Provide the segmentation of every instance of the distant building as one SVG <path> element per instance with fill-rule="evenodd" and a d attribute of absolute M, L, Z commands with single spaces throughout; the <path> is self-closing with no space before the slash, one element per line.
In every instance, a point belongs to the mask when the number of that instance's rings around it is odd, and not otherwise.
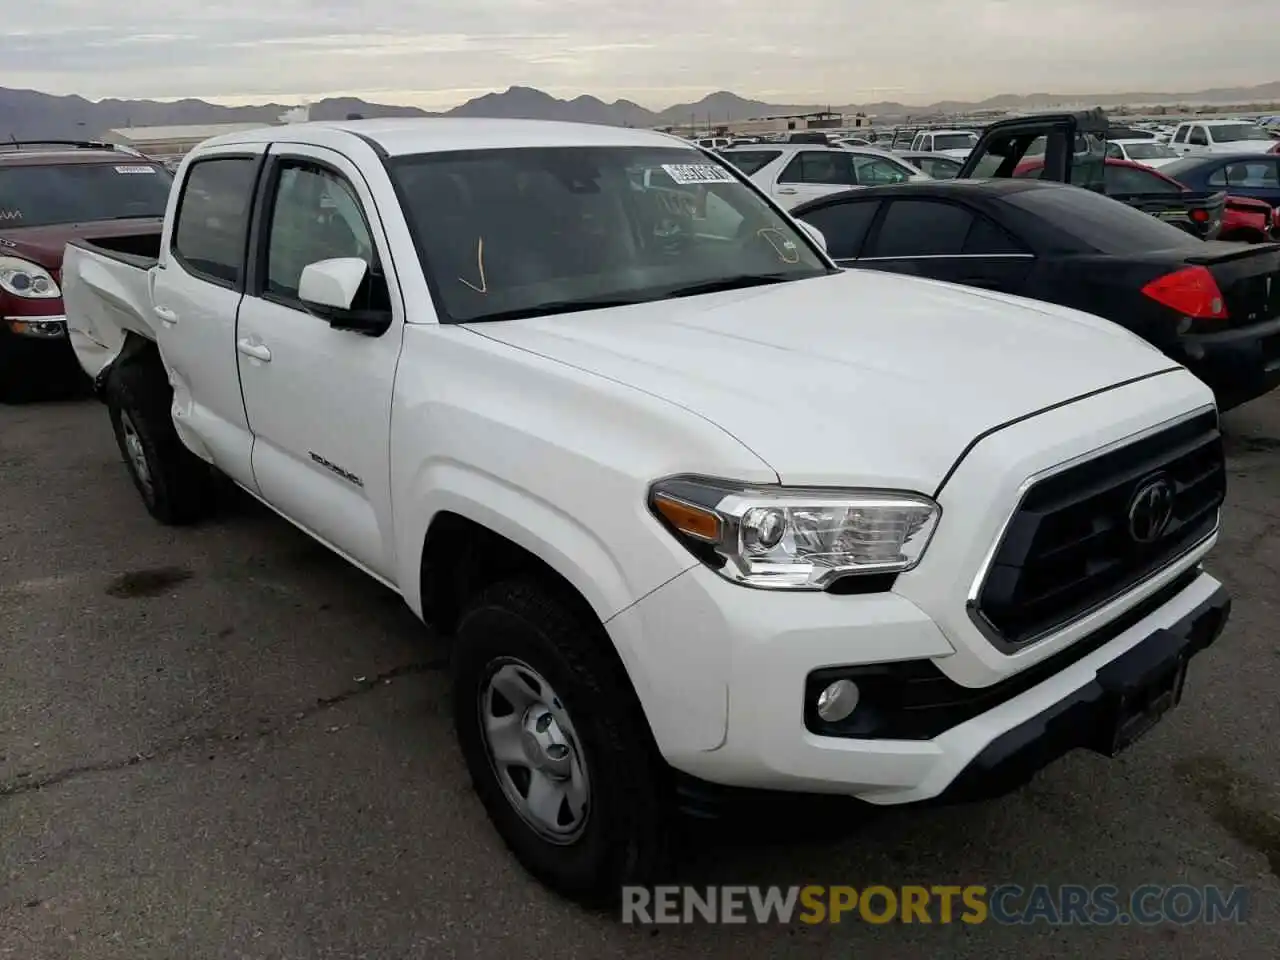
<path fill-rule="evenodd" d="M 256 129 L 273 124 L 261 122 L 120 128 L 107 131 L 102 139 L 133 148 L 148 156 L 160 159 L 167 159 L 181 157 L 204 140 L 218 135 Z"/>
<path fill-rule="evenodd" d="M 773 116 L 736 121 L 727 125 L 733 134 L 748 136 L 783 134 L 794 131 L 809 130 L 835 130 L 856 129 L 870 126 L 872 118 L 862 115 L 847 116 L 836 112 L 820 112 L 807 114 Z"/>

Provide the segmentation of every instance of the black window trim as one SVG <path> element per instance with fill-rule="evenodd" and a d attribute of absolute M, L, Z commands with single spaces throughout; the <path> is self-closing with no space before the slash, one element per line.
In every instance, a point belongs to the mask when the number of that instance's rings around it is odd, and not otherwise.
<path fill-rule="evenodd" d="M 315 316 L 299 298 L 280 295 L 266 290 L 271 228 L 281 175 L 285 167 L 291 165 L 313 168 L 336 178 L 348 185 L 357 203 L 360 215 L 373 247 L 374 262 L 370 266 L 371 275 L 386 277 L 386 270 L 378 253 L 376 237 L 363 201 L 350 178 L 334 165 L 318 158 L 297 152 L 293 148 L 301 147 L 326 150 L 345 156 L 329 147 L 291 142 L 272 145 L 283 148 L 278 152 L 270 152 L 259 178 L 254 204 L 255 210 L 248 245 L 250 255 L 246 281 L 242 291 L 245 295 L 308 315 Z"/>
<path fill-rule="evenodd" d="M 942 204 L 959 208 L 973 216 L 975 224 L 980 218 L 989 221 L 1028 251 L 1023 253 L 987 254 L 928 254 L 862 257 L 855 258 L 859 263 L 925 260 L 1036 260 L 1036 254 L 1029 251 L 1030 246 L 988 214 L 975 206 L 949 197 L 899 195 L 882 198 L 884 202 L 864 237 L 863 246 L 867 247 L 877 241 L 887 214 L 894 202 L 922 202 Z"/>
<path fill-rule="evenodd" d="M 184 272 L 197 279 L 243 295 L 246 289 L 248 275 L 251 268 L 250 245 L 258 213 L 257 204 L 267 158 L 267 149 L 260 152 L 251 150 L 213 153 L 198 157 L 189 164 L 184 174 L 174 213 L 168 252 Z M 252 160 L 255 165 L 251 191 L 241 238 L 241 258 L 238 267 L 238 279 L 234 282 L 213 275 L 191 264 L 178 250 L 177 243 L 183 208 L 192 174 L 201 164 L 224 160 Z"/>

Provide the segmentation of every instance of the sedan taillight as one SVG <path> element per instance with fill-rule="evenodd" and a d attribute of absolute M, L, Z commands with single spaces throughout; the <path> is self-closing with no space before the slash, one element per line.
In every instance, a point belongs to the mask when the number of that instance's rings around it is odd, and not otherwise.
<path fill-rule="evenodd" d="M 1143 294 L 1187 317 L 1198 319 L 1226 319 L 1228 315 L 1222 293 L 1211 272 L 1205 266 L 1191 266 L 1160 277 L 1146 284 L 1142 289 Z"/>

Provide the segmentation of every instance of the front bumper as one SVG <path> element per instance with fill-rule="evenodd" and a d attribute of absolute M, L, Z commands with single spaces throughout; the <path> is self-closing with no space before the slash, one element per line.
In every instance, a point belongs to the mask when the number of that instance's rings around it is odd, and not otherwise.
<path fill-rule="evenodd" d="M 13 337 L 39 341 L 58 340 L 65 340 L 67 336 L 66 317 L 62 315 L 51 315 L 49 316 L 5 316 L 2 321 L 7 334 Z"/>
<path fill-rule="evenodd" d="M 864 739 L 818 735 L 805 728 L 804 711 L 806 680 L 812 671 L 849 664 L 854 650 L 859 664 L 887 664 L 947 659 L 952 649 L 936 625 L 906 598 L 893 593 L 838 597 L 811 595 L 785 598 L 728 584 L 711 572 L 697 567 L 667 584 L 627 613 L 649 619 L 649 627 L 679 631 L 681 624 L 699 623 L 706 632 L 733 631 L 726 729 L 718 747 L 688 750 L 676 736 L 657 737 L 669 764 L 698 783 L 762 790 L 847 795 L 880 805 L 955 800 L 998 794 L 1028 779 L 1038 768 L 1076 747 L 1100 748 L 1113 725 L 1117 693 L 1172 657 L 1191 657 L 1218 637 L 1231 606 L 1223 588 L 1213 577 L 1194 569 L 1165 595 L 1103 643 L 1078 642 L 1084 654 L 1039 679 L 929 739 Z M 715 636 L 688 637 L 688 646 L 717 645 Z M 651 718 L 657 731 L 680 715 Z M 807 606 L 786 610 L 783 599 L 799 599 Z"/>

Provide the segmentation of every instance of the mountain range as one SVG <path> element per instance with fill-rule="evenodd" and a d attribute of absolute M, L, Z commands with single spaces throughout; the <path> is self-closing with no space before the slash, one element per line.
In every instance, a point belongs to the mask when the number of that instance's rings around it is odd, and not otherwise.
<path fill-rule="evenodd" d="M 317 120 L 345 119 L 354 114 L 365 117 L 438 116 L 548 119 L 646 127 L 693 123 L 711 125 L 769 115 L 809 113 L 830 108 L 848 115 L 860 112 L 883 118 L 988 110 L 1028 110 L 1064 105 L 1115 106 L 1127 104 L 1199 104 L 1232 105 L 1280 102 L 1280 81 L 1249 87 L 1217 88 L 1190 92 L 1128 92 L 1109 94 L 1004 94 L 976 102 L 946 101 L 917 106 L 888 101 L 863 104 L 772 104 L 724 91 L 713 93 L 696 102 L 676 104 L 655 112 L 625 99 L 608 103 L 588 94 L 564 101 L 532 87 L 514 86 L 501 93 L 484 94 L 443 113 L 433 114 L 415 107 L 371 103 L 355 98 L 329 98 L 310 104 L 310 116 Z M 123 127 L 249 122 L 273 122 L 294 105 L 275 103 L 230 107 L 189 98 L 170 102 L 110 99 L 95 102 L 78 96 L 63 96 L 0 87 L 0 138 L 93 137 Z"/>

